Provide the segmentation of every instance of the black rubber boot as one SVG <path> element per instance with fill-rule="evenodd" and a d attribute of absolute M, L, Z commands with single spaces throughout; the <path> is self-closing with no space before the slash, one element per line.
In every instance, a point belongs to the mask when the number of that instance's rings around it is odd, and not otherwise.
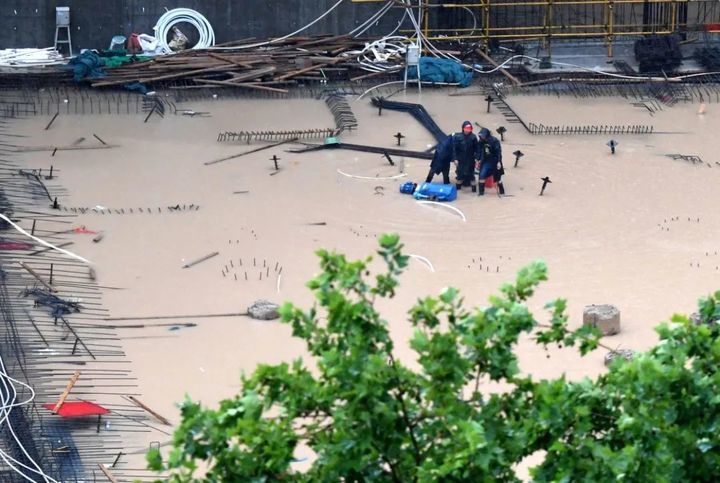
<path fill-rule="evenodd" d="M 475 185 L 471 185 L 471 190 L 474 194 L 476 191 L 476 187 Z"/>
<path fill-rule="evenodd" d="M 504 186 L 502 182 L 498 183 L 499 194 L 501 195 L 505 195 L 505 191 Z"/>
<path fill-rule="evenodd" d="M 462 187 L 462 184 L 460 183 L 456 183 L 456 185 L 455 185 L 457 190 L 460 191 Z"/>
<path fill-rule="evenodd" d="M 477 189 L 478 195 L 479 196 L 483 196 L 485 192 L 485 185 L 484 183 L 480 183 L 478 186 L 478 191 Z"/>

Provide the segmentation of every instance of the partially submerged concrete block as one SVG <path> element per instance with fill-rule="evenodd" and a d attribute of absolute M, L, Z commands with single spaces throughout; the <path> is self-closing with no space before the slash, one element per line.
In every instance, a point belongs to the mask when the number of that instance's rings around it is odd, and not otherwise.
<path fill-rule="evenodd" d="M 627 349 L 618 349 L 616 350 L 612 350 L 607 353 L 604 358 L 604 363 L 606 367 L 610 365 L 615 359 L 620 358 L 630 361 L 634 356 L 634 351 Z"/>
<path fill-rule="evenodd" d="M 590 305 L 585 307 L 583 313 L 583 324 L 595 326 L 601 331 L 603 335 L 613 335 L 620 332 L 620 311 L 616 306 L 608 304 Z"/>
<path fill-rule="evenodd" d="M 248 313 L 252 318 L 260 320 L 272 320 L 280 317 L 278 310 L 279 310 L 279 305 L 265 300 L 256 300 L 248 309 Z"/>

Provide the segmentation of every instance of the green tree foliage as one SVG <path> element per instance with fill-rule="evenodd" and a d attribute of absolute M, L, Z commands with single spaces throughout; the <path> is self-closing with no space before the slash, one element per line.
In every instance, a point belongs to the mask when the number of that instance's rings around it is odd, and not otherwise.
<path fill-rule="evenodd" d="M 420 367 L 412 369 L 397 359 L 387 325 L 374 306 L 378 298 L 392 298 L 407 262 L 397 235 L 385 235 L 378 251 L 388 270 L 372 277 L 368 269 L 369 260 L 349 261 L 341 254 L 319 251 L 322 271 L 309 285 L 318 302 L 308 311 L 286 304 L 281 317 L 306 344 L 313 361 L 259 366 L 250 377 L 243 377 L 241 393 L 208 410 L 187 399 L 181 406 L 182 422 L 174 436 L 174 447 L 165 462 L 156 450 L 148 454 L 151 469 L 169 472 L 173 482 L 266 482 L 275 481 L 320 482 L 354 481 L 403 482 L 474 482 L 516 481 L 516 465 L 529 455 L 544 449 L 546 456 L 531 474 L 536 481 L 714 481 L 720 472 L 718 427 L 720 340 L 715 320 L 720 319 L 720 292 L 701 302 L 702 325 L 694 325 L 681 316 L 659 327 L 660 343 L 631 361 L 617 360 L 606 374 L 593 381 L 537 380 L 520 372 L 515 351 L 520 337 L 529 334 L 541 345 L 577 346 L 583 355 L 598 345 L 598 334 L 589 328 L 568 330 L 564 299 L 548 303 L 549 323 L 540 324 L 525 305 L 548 271 L 541 261 L 520 270 L 515 283 L 502 286 L 486 307 L 466 309 L 457 289 L 446 289 L 440 296 L 421 298 L 408 314 L 415 331 L 410 343 Z M 294 472 L 290 466 L 297 455 L 308 455 L 312 449 L 313 459 L 308 471 Z M 482 380 L 499 382 L 507 390 L 491 394 L 482 391 Z"/>

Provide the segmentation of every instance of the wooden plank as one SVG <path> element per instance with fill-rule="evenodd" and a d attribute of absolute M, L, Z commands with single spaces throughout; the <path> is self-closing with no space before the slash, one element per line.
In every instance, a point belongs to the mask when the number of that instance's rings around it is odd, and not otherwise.
<path fill-rule="evenodd" d="M 252 68 L 251 64 L 246 63 L 244 62 L 240 62 L 222 55 L 211 53 L 207 54 L 213 58 L 229 63 L 237 65 L 241 67 L 250 68 Z"/>
<path fill-rule="evenodd" d="M 133 79 L 134 80 L 141 83 L 148 82 L 154 82 L 192 76 L 209 72 L 214 72 L 232 70 L 237 68 L 237 66 L 222 65 L 222 66 L 213 67 L 189 70 L 182 72 L 157 76 L 147 77 L 141 77 Z M 116 85 L 126 83 L 128 80 L 109 80 L 107 81 L 103 81 L 92 83 L 93 87 Z"/>
<path fill-rule="evenodd" d="M 476 52 L 495 67 L 499 69 L 501 73 L 505 76 L 516 86 L 520 86 L 522 84 L 518 79 L 508 72 L 505 68 L 501 67 L 489 56 L 479 48 L 475 50 Z"/>
<path fill-rule="evenodd" d="M 183 265 L 182 268 L 190 268 L 200 263 L 216 256 L 220 253 L 216 251 L 211 253 L 197 259 L 189 262 Z"/>
<path fill-rule="evenodd" d="M 47 289 L 51 292 L 56 292 L 57 290 L 51 285 L 42 278 L 35 270 L 30 267 L 24 262 L 19 262 L 20 265 L 27 271 Z"/>
<path fill-rule="evenodd" d="M 162 416 L 150 408 L 135 397 L 130 395 L 126 397 L 131 401 L 131 402 L 144 410 L 150 414 L 163 424 L 170 426 L 172 425 L 168 419 Z"/>
<path fill-rule="evenodd" d="M 254 83 L 237 83 L 226 81 L 221 81 L 202 79 L 204 80 L 196 79 L 198 83 L 214 85 L 230 87 L 243 87 L 261 90 L 264 90 L 281 93 L 288 93 L 289 91 L 285 89 L 274 88 L 261 85 Z M 203 87 L 209 87 L 208 85 Z"/>
<path fill-rule="evenodd" d="M 253 79 L 260 78 L 265 75 L 270 74 L 276 71 L 276 66 L 270 66 L 265 68 L 257 69 L 252 71 L 240 73 L 231 73 L 232 78 L 227 81 L 235 83 Z"/>
<path fill-rule="evenodd" d="M 107 479 L 112 483 L 119 483 L 119 481 L 114 477 L 110 471 L 104 464 L 98 463 L 98 466 Z"/>
<path fill-rule="evenodd" d="M 75 371 L 69 382 L 52 411 L 52 412 L 57 413 L 64 403 L 70 392 L 80 376 L 80 371 Z"/>

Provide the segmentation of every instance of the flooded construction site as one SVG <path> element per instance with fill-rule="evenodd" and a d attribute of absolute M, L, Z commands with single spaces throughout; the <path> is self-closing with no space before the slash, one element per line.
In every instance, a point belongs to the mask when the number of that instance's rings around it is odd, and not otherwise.
<path fill-rule="evenodd" d="M 583 43 L 556 52 L 556 59 L 583 64 L 540 71 L 541 59 L 512 63 L 512 51 L 476 71 L 470 84 L 397 79 L 406 66 L 359 71 L 336 51 L 364 48 L 341 36 L 279 42 L 278 53 L 243 49 L 249 40 L 205 56 L 202 50 L 116 66 L 100 78 L 85 72 L 80 84 L 65 77 L 3 71 L 0 75 L 0 299 L 2 319 L 5 425 L 18 431 L 1 444 L 2 481 L 91 481 L 151 481 L 158 477 L 145 467 L 148 448 L 168 449 L 181 418 L 178 406 L 187 396 L 211 408 L 240 390 L 240 374 L 250 374 L 258 366 L 309 358 L 304 345 L 280 319 L 249 316 L 248 309 L 259 300 L 310 308 L 315 300 L 306 283 L 320 271 L 316 250 L 330 249 L 357 260 L 376 253 L 381 234 L 398 233 L 410 261 L 393 301 L 378 304 L 404 364 L 417 366 L 408 312 L 419 298 L 456 286 L 468 307 L 481 306 L 523 267 L 538 259 L 546 261 L 550 275 L 531 302 L 534 313 L 548 320 L 544 302 L 565 297 L 572 327 L 581 327 L 586 306 L 612 303 L 621 313 L 621 327 L 601 340 L 610 348 L 642 351 L 657 343 L 656 325 L 677 313 L 695 313 L 698 299 L 720 285 L 720 157 L 715 136 L 720 128 L 720 82 L 695 62 L 676 75 L 630 73 L 605 61 L 605 45 L 587 44 L 597 58 L 578 60 Z M 456 183 L 454 166 L 450 172 L 454 201 L 402 193 L 404 184 L 425 182 L 437 144 L 460 131 L 467 120 L 474 136 L 485 127 L 502 145 L 503 192 L 489 179 L 484 188 Z M 529 338 L 518 345 L 521 370 L 539 378 L 566 377 L 572 381 L 605 373 L 606 348 L 580 357 L 575 349 L 542 350 Z M 630 44 L 617 43 L 615 58 L 632 49 Z"/>

